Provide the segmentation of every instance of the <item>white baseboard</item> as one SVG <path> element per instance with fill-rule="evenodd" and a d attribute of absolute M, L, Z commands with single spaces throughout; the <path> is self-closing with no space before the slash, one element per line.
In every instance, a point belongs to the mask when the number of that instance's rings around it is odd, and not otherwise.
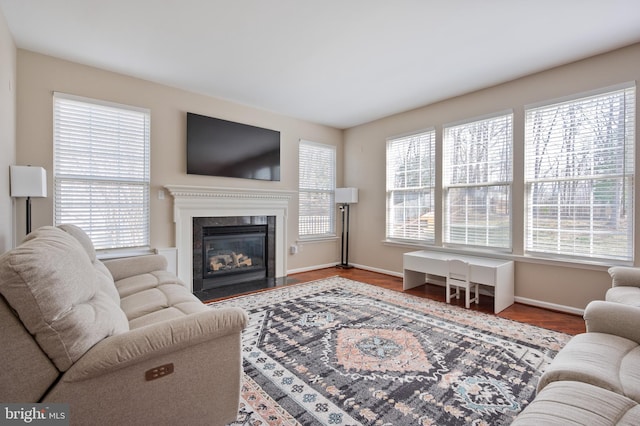
<path fill-rule="evenodd" d="M 322 265 L 316 265 L 309 267 L 294 269 L 288 270 L 286 275 L 293 274 L 307 272 L 316 270 L 329 268 L 334 267 L 340 262 L 335 262 L 337 263 L 333 263 Z"/>
<path fill-rule="evenodd" d="M 383 274 L 402 278 L 404 274 L 400 272 L 396 272 L 368 266 L 359 264 L 352 264 L 354 267 L 360 269 Z"/>
<path fill-rule="evenodd" d="M 308 267 L 288 270 L 286 274 L 293 274 L 307 272 L 316 270 L 330 268 L 335 267 L 341 262 L 332 263 L 321 265 L 316 265 Z M 404 274 L 377 268 L 375 268 L 364 265 L 356 264 L 349 264 L 356 268 L 379 273 L 383 274 L 402 278 Z"/>
<path fill-rule="evenodd" d="M 585 310 L 569 306 L 557 304 L 552 303 L 528 298 L 520 297 L 516 296 L 515 301 L 522 304 L 534 306 L 551 310 L 572 314 L 576 315 L 583 316 Z"/>

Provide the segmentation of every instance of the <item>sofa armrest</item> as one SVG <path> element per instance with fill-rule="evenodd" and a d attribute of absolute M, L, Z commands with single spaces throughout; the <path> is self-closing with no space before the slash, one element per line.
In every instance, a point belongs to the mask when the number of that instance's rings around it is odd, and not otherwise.
<path fill-rule="evenodd" d="M 625 286 L 640 287 L 640 268 L 619 266 L 615 266 L 608 269 L 609 274 L 612 278 L 612 287 Z"/>
<path fill-rule="evenodd" d="M 640 343 L 640 308 L 633 306 L 614 302 L 600 301 L 591 301 L 585 309 L 584 316 L 587 332 L 596 332 L 616 335 Z"/>
<path fill-rule="evenodd" d="M 157 254 L 149 255 L 112 259 L 103 261 L 104 265 L 108 268 L 114 279 L 116 281 L 133 276 L 167 269 L 167 261 L 164 256 Z"/>
<path fill-rule="evenodd" d="M 164 321 L 128 331 L 105 339 L 94 346 L 69 369 L 62 380 L 66 382 L 80 381 L 100 376 L 139 363 L 193 346 L 228 335 L 242 332 L 246 325 L 248 320 L 247 314 L 240 308 L 221 308 L 195 313 L 172 320 Z"/>

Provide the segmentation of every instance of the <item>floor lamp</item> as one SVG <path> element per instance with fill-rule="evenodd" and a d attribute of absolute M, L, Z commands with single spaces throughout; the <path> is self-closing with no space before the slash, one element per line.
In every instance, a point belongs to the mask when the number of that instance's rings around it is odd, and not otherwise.
<path fill-rule="evenodd" d="M 348 269 L 354 267 L 348 263 L 349 229 L 349 209 L 350 205 L 358 202 L 358 188 L 336 188 L 335 193 L 335 202 L 340 205 L 339 209 L 340 209 L 342 217 L 341 255 L 341 260 L 340 264 L 336 265 L 339 268 Z"/>
<path fill-rule="evenodd" d="M 10 165 L 10 195 L 14 198 L 26 197 L 26 234 L 31 233 L 31 197 L 47 197 L 47 188 L 46 173 L 45 169 L 41 167 L 21 166 Z"/>

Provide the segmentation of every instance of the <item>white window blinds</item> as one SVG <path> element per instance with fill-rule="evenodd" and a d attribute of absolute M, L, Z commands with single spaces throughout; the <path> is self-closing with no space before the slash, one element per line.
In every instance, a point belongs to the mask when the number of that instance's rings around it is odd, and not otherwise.
<path fill-rule="evenodd" d="M 335 210 L 334 195 L 336 180 L 336 150 L 334 146 L 301 140 L 299 146 L 299 238 L 321 238 L 335 235 Z"/>
<path fill-rule="evenodd" d="M 578 257 L 629 260 L 633 259 L 633 203 L 635 116 L 635 86 L 630 86 L 570 101 L 526 109 L 525 140 L 526 149 L 525 180 L 527 195 L 526 249 L 530 252 L 559 254 Z"/>
<path fill-rule="evenodd" d="M 149 188 L 150 182 L 149 159 L 150 133 L 150 114 L 147 110 L 54 93 L 54 212 L 56 224 L 71 223 L 81 227 L 90 237 L 96 248 L 100 250 L 149 246 Z"/>
<path fill-rule="evenodd" d="M 447 127 L 444 130 L 443 153 L 443 180 L 445 203 L 444 243 L 507 249 L 511 248 L 511 196 L 512 174 L 512 113 Z"/>
<path fill-rule="evenodd" d="M 431 129 L 423 133 L 387 140 L 386 164 L 387 208 L 386 235 L 388 239 L 393 240 L 432 243 L 436 240 L 434 228 L 435 222 L 434 208 L 435 172 L 435 130 Z"/>

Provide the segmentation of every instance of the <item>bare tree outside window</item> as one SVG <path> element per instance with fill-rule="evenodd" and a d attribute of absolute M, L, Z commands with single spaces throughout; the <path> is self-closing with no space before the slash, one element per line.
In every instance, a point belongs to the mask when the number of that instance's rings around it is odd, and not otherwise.
<path fill-rule="evenodd" d="M 434 191 L 435 187 L 435 130 L 430 130 L 422 133 L 389 140 L 387 146 L 387 238 L 391 239 L 431 243 L 435 241 Z"/>
<path fill-rule="evenodd" d="M 444 168 L 443 173 L 445 204 L 445 216 L 444 239 L 445 243 L 506 249 L 511 249 L 511 195 L 512 173 L 512 113 L 500 116 L 447 127 L 444 131 Z"/>
<path fill-rule="evenodd" d="M 631 260 L 633 256 L 633 210 L 635 86 L 611 92 L 541 107 L 527 109 L 525 142 L 526 158 L 525 180 L 527 191 L 527 222 L 526 249 L 530 252 L 548 253 L 591 258 Z"/>

